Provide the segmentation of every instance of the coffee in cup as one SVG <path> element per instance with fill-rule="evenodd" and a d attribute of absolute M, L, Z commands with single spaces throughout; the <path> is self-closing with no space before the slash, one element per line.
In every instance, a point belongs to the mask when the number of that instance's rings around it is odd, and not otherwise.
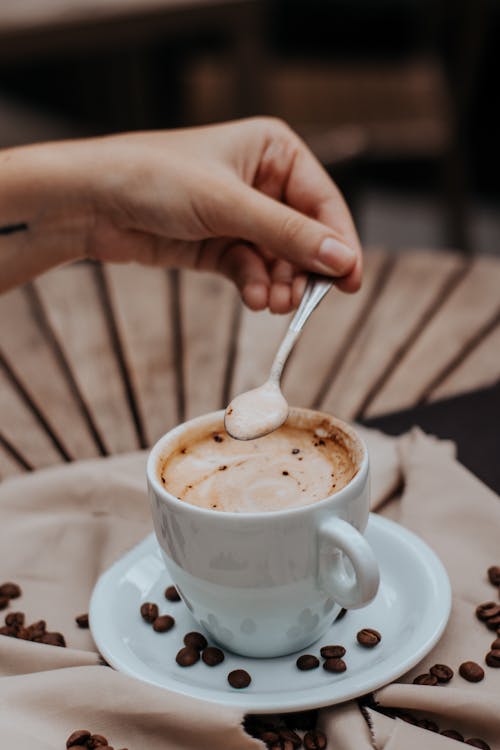
<path fill-rule="evenodd" d="M 315 429 L 303 428 L 286 424 L 266 436 L 249 441 L 235 440 L 224 431 L 210 431 L 193 438 L 165 457 L 159 468 L 159 479 L 167 491 L 184 502 L 209 510 L 254 513 L 277 511 L 315 503 L 340 491 L 350 482 L 357 470 L 358 459 L 355 448 L 344 433 L 330 424 L 320 424 Z"/>
<path fill-rule="evenodd" d="M 301 650 L 321 637 L 343 607 L 349 609 L 367 605 L 377 593 L 379 575 L 375 556 L 363 535 L 369 514 L 369 478 L 368 457 L 365 445 L 350 426 L 328 415 L 305 409 L 291 409 L 285 425 L 272 435 L 244 443 L 230 440 L 224 431 L 223 410 L 191 420 L 167 433 L 153 448 L 148 461 L 147 476 L 155 531 L 168 572 L 190 612 L 213 641 L 239 654 L 257 657 L 274 657 Z"/>

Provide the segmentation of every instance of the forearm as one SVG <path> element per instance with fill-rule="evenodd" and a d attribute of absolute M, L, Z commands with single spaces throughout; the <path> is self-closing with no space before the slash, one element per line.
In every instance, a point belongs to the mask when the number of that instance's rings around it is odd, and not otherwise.
<path fill-rule="evenodd" d="M 71 161 L 70 144 L 42 144 L 33 146 L 11 149 L 0 152 L 0 293 L 30 279 L 52 267 L 84 256 L 86 231 L 88 216 L 82 197 L 83 193 Z"/>

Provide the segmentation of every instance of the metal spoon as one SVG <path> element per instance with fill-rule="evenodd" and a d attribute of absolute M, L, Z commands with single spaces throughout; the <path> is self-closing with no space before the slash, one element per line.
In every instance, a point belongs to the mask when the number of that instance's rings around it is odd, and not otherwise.
<path fill-rule="evenodd" d="M 301 302 L 290 324 L 273 362 L 268 380 L 261 386 L 241 394 L 231 401 L 226 410 L 224 420 L 226 432 L 234 438 L 241 440 L 255 439 L 273 431 L 284 423 L 289 413 L 289 406 L 280 389 L 280 382 L 284 366 L 308 318 L 332 286 L 333 280 L 325 276 L 310 273 Z"/>

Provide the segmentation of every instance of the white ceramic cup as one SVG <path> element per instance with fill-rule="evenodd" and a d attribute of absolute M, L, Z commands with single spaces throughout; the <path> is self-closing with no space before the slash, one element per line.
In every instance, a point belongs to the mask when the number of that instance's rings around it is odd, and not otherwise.
<path fill-rule="evenodd" d="M 179 500 L 163 487 L 159 477 L 162 460 L 171 453 L 211 431 L 223 431 L 223 411 L 208 414 L 180 425 L 161 438 L 152 449 L 146 468 L 155 531 L 169 573 L 188 609 L 213 640 L 233 652 L 254 657 L 274 657 L 298 651 L 320 638 L 343 607 L 349 609 L 361 607 L 373 600 L 379 585 L 378 566 L 372 550 L 363 536 L 369 513 L 369 465 L 366 447 L 351 427 L 324 413 L 295 408 L 290 411 L 289 424 L 310 428 L 323 437 L 333 430 L 348 448 L 357 466 L 356 474 L 345 487 L 333 495 L 310 505 L 271 512 L 251 513 L 224 512 L 201 508 Z"/>

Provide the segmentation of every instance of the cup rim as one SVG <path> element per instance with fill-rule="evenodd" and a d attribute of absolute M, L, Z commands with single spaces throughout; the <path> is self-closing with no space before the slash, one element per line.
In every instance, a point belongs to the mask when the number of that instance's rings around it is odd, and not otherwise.
<path fill-rule="evenodd" d="M 205 421 L 208 430 L 214 421 L 222 421 L 225 413 L 224 409 L 219 410 L 195 417 L 176 426 L 159 438 L 151 449 L 148 457 L 146 471 L 148 484 L 161 500 L 187 512 L 212 518 L 246 521 L 256 521 L 265 518 L 277 518 L 309 512 L 313 509 L 324 507 L 328 504 L 336 504 L 341 502 L 347 493 L 352 491 L 353 486 L 362 482 L 367 473 L 369 461 L 366 443 L 353 427 L 342 420 L 327 413 L 302 407 L 291 407 L 289 417 L 298 414 L 313 414 L 320 418 L 326 419 L 345 433 L 359 444 L 362 450 L 362 457 L 357 472 L 343 488 L 337 492 L 311 504 L 276 510 L 255 512 L 217 511 L 190 504 L 179 499 L 164 488 L 158 478 L 156 469 L 158 461 L 165 444 L 179 435 L 188 427 L 197 423 L 202 426 Z"/>

